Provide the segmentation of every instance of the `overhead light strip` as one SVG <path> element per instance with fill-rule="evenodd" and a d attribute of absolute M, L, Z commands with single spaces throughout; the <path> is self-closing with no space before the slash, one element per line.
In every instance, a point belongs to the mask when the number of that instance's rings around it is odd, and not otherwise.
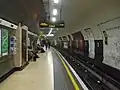
<path fill-rule="evenodd" d="M 55 17 L 58 13 L 57 9 L 53 9 L 53 14 Z"/>
<path fill-rule="evenodd" d="M 53 29 L 54 28 L 51 28 L 48 34 L 51 34 Z"/>
<path fill-rule="evenodd" d="M 52 22 L 56 22 L 56 17 L 52 17 Z"/>
<path fill-rule="evenodd" d="M 53 0 L 54 2 L 54 3 L 58 4 L 59 2 L 59 0 Z"/>
<path fill-rule="evenodd" d="M 51 34 L 53 29 L 52 27 L 47 35 L 48 36 L 54 36 L 54 34 Z"/>
<path fill-rule="evenodd" d="M 46 36 L 52 36 L 50 37 L 54 36 L 54 34 L 50 34 Z"/>

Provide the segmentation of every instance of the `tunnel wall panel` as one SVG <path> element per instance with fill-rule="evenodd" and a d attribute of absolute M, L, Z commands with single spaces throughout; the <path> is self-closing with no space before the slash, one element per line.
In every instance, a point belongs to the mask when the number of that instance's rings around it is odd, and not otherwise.
<path fill-rule="evenodd" d="M 114 18 L 104 22 L 98 25 L 98 27 L 103 33 L 103 43 L 104 49 L 103 47 L 104 58 L 103 63 L 104 63 L 115 68 L 120 69 L 120 17 L 116 17 L 118 18 Z"/>
<path fill-rule="evenodd" d="M 88 39 L 89 45 L 89 57 L 93 59 L 94 59 L 95 55 L 95 46 L 94 39 L 90 39 L 89 41 Z"/>
<path fill-rule="evenodd" d="M 85 33 L 82 35 L 84 35 L 88 38 L 85 39 L 87 39 L 89 44 L 88 43 L 89 47 L 89 57 L 93 59 L 94 59 L 95 55 L 95 49 L 94 36 L 93 32 L 91 28 L 87 28 L 83 30 L 85 31 L 81 33 Z"/>

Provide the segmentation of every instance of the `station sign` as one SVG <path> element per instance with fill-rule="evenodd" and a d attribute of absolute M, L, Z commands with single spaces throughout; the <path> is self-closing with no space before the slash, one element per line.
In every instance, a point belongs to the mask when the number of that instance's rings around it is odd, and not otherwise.
<path fill-rule="evenodd" d="M 40 24 L 40 28 L 64 28 L 65 26 L 65 25 L 64 21 L 60 21 L 58 22 L 54 22 L 56 23 L 50 22 L 41 22 Z"/>

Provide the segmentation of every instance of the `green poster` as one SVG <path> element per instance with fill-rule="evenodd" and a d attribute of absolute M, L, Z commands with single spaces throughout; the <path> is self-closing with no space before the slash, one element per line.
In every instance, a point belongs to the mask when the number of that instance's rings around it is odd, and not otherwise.
<path fill-rule="evenodd" d="M 3 55 L 8 55 L 8 31 L 3 29 L 2 32 L 2 55 L 5 56 Z"/>
<path fill-rule="evenodd" d="M 1 56 L 1 29 L 0 31 L 0 58 Z"/>

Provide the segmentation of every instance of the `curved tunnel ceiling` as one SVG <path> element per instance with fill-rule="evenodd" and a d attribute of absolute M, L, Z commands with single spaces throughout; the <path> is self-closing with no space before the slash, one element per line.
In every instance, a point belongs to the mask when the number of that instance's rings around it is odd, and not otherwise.
<path fill-rule="evenodd" d="M 35 32 L 33 33 L 38 33 L 39 28 L 38 24 L 39 26 L 39 20 L 44 19 L 45 19 L 44 13 L 44 9 L 43 0 L 0 0 L 0 17 L 10 21 L 17 24 L 20 22 L 21 22 L 29 27 L 30 31 Z"/>
<path fill-rule="evenodd" d="M 62 0 L 63 7 L 62 8 L 62 18 L 65 22 L 66 25 L 65 29 L 63 29 L 59 30 L 56 34 L 57 38 L 59 36 L 67 35 L 75 32 L 80 31 L 83 33 L 85 32 L 83 30 L 87 28 L 91 28 L 93 33 L 94 34 L 96 39 L 101 38 L 101 34 L 97 27 L 97 23 L 98 24 L 107 20 L 109 20 L 116 17 L 120 16 L 120 10 L 119 12 L 120 6 L 120 0 Z"/>

